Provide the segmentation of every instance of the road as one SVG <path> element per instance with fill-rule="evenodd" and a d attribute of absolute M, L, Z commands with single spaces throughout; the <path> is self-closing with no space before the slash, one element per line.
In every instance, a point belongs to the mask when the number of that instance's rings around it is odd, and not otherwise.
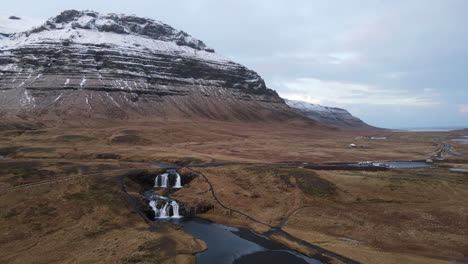
<path fill-rule="evenodd" d="M 444 145 L 443 146 L 442 150 L 438 153 L 438 156 L 441 158 L 442 153 L 446 153 L 452 155 L 465 158 L 468 158 L 468 156 L 466 155 L 461 154 L 457 153 L 451 151 L 451 144 L 441 141 L 438 139 L 433 139 L 434 142 L 440 144 Z"/>

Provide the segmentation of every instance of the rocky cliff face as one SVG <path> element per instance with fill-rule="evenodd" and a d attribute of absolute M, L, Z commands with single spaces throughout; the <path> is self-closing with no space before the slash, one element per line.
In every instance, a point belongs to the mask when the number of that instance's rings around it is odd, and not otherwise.
<path fill-rule="evenodd" d="M 301 101 L 291 100 L 285 100 L 286 104 L 308 118 L 315 121 L 338 127 L 342 128 L 353 129 L 365 129 L 376 128 L 371 126 L 370 126 L 358 118 L 350 114 L 347 110 L 339 108 L 323 106 L 309 103 Z"/>
<path fill-rule="evenodd" d="M 161 22 L 141 17 L 84 11 L 68 10 L 36 27 L 20 33 L 4 32 L 0 38 L 0 117 L 16 117 L 51 120 L 75 117 L 94 117 L 123 119 L 136 117 L 175 118 L 205 118 L 223 120 L 255 120 L 268 118 L 283 119 L 297 116 L 273 90 L 268 89 L 260 76 L 253 71 L 220 55 L 200 41 L 183 32 Z"/>

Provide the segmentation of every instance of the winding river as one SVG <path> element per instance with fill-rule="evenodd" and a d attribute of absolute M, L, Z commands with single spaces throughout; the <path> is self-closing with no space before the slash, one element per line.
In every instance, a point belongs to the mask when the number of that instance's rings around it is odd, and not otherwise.
<path fill-rule="evenodd" d="M 229 264 L 233 263 L 238 264 L 274 263 L 303 264 L 321 264 L 328 263 L 328 259 L 319 255 L 315 258 L 309 257 L 289 249 L 265 236 L 258 234 L 247 229 L 241 229 L 215 223 L 208 220 L 196 217 L 181 217 L 178 212 L 179 208 L 179 204 L 174 200 L 167 197 L 156 195 L 153 188 L 144 192 L 145 197 L 150 201 L 150 205 L 155 213 L 154 221 L 165 222 L 170 222 L 181 226 L 184 231 L 205 242 L 208 246 L 207 250 L 196 255 L 197 259 L 197 263 L 206 264 Z M 176 170 L 181 166 L 176 166 L 157 163 L 149 163 L 141 162 L 147 164 L 162 167 L 166 171 L 155 177 L 155 186 L 159 188 L 180 188 L 180 186 L 172 186 L 166 183 L 168 175 L 172 174 L 180 177 Z M 395 162 L 377 163 L 365 162 L 358 164 L 353 164 L 359 166 L 384 166 L 390 168 L 407 168 L 430 167 L 434 165 L 423 162 L 405 161 L 407 162 Z M 359 263 L 346 258 L 345 263 Z M 334 253 L 328 252 L 331 256 Z"/>
<path fill-rule="evenodd" d="M 234 263 L 239 264 L 274 263 L 303 264 L 321 264 L 325 263 L 317 259 L 311 258 L 291 250 L 280 244 L 266 237 L 246 229 L 241 229 L 215 223 L 201 218 L 193 217 L 180 217 L 179 215 L 177 202 L 167 197 L 155 195 L 153 188 L 144 192 L 145 197 L 149 200 L 155 214 L 155 221 L 164 222 L 170 222 L 181 226 L 184 231 L 205 242 L 208 246 L 207 250 L 196 255 L 198 264 L 230 264 Z M 160 186 L 161 181 L 159 176 L 170 173 L 174 173 L 174 166 L 163 165 L 167 171 L 155 178 L 155 185 Z M 167 186 L 167 188 L 173 188 L 173 186 Z"/>
<path fill-rule="evenodd" d="M 163 168 L 165 172 L 155 177 L 155 187 L 144 192 L 145 197 L 150 201 L 150 206 L 153 210 L 155 216 L 153 221 L 164 222 L 170 222 L 181 226 L 184 231 L 205 242 L 208 246 L 207 250 L 196 255 L 197 263 L 204 264 L 254 264 L 258 263 L 319 264 L 329 263 L 329 259 L 320 255 L 309 257 L 287 248 L 281 244 L 270 239 L 269 237 L 258 234 L 247 229 L 241 229 L 215 223 L 208 220 L 196 217 L 184 217 L 179 215 L 179 206 L 178 202 L 167 197 L 161 196 L 154 194 L 154 190 L 158 188 L 171 188 L 176 189 L 181 188 L 180 183 L 180 176 L 176 171 L 183 166 L 178 166 L 156 163 L 138 162 Z M 401 161 L 399 162 L 387 162 L 383 163 L 365 162 L 356 163 L 352 164 L 348 163 L 348 166 L 397 168 L 410 168 L 433 167 L 435 165 L 421 161 Z M 320 250 L 318 251 L 342 260 L 346 263 L 360 263 L 313 245 L 311 246 Z M 241 214 L 244 213 L 226 207 L 218 200 L 210 183 L 202 173 L 190 169 L 204 177 L 207 182 L 211 187 L 211 192 L 214 197 L 222 207 Z M 438 143 L 444 144 L 443 151 L 450 152 L 450 145 L 446 143 L 435 140 Z M 177 179 L 171 181 L 174 186 L 169 185 L 168 177 L 172 174 Z M 277 229 L 281 232 L 281 227 L 273 228 L 272 226 L 270 231 Z M 254 221 L 258 221 L 247 215 L 244 215 Z M 457 170 L 453 169 L 453 171 L 466 171 L 461 169 Z M 209 164 L 216 166 L 225 164 Z"/>
<path fill-rule="evenodd" d="M 288 249 L 282 245 L 264 236 L 258 234 L 246 229 L 240 229 L 211 222 L 211 221 L 199 218 L 183 218 L 167 220 L 182 226 L 184 231 L 199 239 L 204 241 L 208 246 L 208 250 L 196 255 L 198 264 L 229 264 L 233 263 L 242 264 L 273 263 L 304 264 L 320 264 L 324 262 L 303 255 Z"/>

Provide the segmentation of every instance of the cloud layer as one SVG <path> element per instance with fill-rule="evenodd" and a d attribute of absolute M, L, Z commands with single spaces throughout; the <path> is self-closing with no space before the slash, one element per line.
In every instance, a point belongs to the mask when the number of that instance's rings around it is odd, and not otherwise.
<path fill-rule="evenodd" d="M 415 95 L 408 91 L 396 89 L 381 89 L 372 85 L 347 83 L 336 81 L 323 81 L 318 79 L 304 78 L 301 78 L 290 81 L 273 81 L 273 87 L 281 91 L 281 95 L 286 98 L 297 99 L 312 100 L 309 98 L 314 98 L 314 100 L 323 104 L 342 105 L 350 104 L 367 105 L 382 105 L 405 106 L 431 106 L 440 103 L 436 102 L 437 94 L 431 94 Z"/>

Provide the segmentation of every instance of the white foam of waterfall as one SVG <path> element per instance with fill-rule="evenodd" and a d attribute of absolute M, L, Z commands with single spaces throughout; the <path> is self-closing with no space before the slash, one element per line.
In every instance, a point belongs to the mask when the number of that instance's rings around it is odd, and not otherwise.
<path fill-rule="evenodd" d="M 168 186 L 168 178 L 169 174 L 168 173 L 164 173 L 159 175 L 155 178 L 155 182 L 154 187 L 158 187 L 167 188 Z M 158 183 L 160 182 L 161 184 Z"/>
<path fill-rule="evenodd" d="M 168 186 L 168 178 L 169 174 L 168 173 L 164 173 L 160 175 L 161 177 L 161 186 L 159 187 L 167 188 Z"/>
<path fill-rule="evenodd" d="M 176 201 L 172 201 L 171 204 L 173 210 L 173 214 L 172 217 L 176 218 L 180 218 L 181 216 L 179 214 L 179 205 Z"/>
<path fill-rule="evenodd" d="M 176 177 L 176 181 L 174 186 L 172 187 L 175 188 L 182 188 L 181 182 L 181 178 L 180 174 L 179 174 L 176 172 L 175 171 Z"/>
<path fill-rule="evenodd" d="M 168 211 L 169 207 L 168 209 L 169 204 L 170 203 L 166 202 L 162 209 L 159 210 L 159 218 L 167 218 L 169 216 Z"/>
<path fill-rule="evenodd" d="M 154 187 L 159 187 L 158 180 L 159 182 L 160 175 L 158 175 L 155 179 L 154 183 Z"/>
<path fill-rule="evenodd" d="M 151 200 L 149 204 L 150 206 L 153 210 L 155 214 L 155 218 L 158 218 L 159 216 L 159 209 L 157 207 L 157 202 L 155 200 Z"/>
<path fill-rule="evenodd" d="M 149 204 L 149 205 L 153 210 L 155 214 L 155 219 L 168 218 L 181 218 L 180 211 L 179 213 L 180 206 L 176 201 L 172 200 L 165 200 L 163 196 L 164 204 L 162 207 L 158 209 L 158 200 L 151 200 Z M 172 215 L 170 214 L 170 210 L 172 207 Z"/>
<path fill-rule="evenodd" d="M 154 185 L 155 188 L 166 188 L 170 187 L 169 184 L 169 175 L 175 175 L 176 177 L 174 186 L 171 187 L 174 188 L 183 188 L 182 186 L 181 179 L 181 175 L 175 171 L 170 171 L 159 175 L 155 178 Z"/>

